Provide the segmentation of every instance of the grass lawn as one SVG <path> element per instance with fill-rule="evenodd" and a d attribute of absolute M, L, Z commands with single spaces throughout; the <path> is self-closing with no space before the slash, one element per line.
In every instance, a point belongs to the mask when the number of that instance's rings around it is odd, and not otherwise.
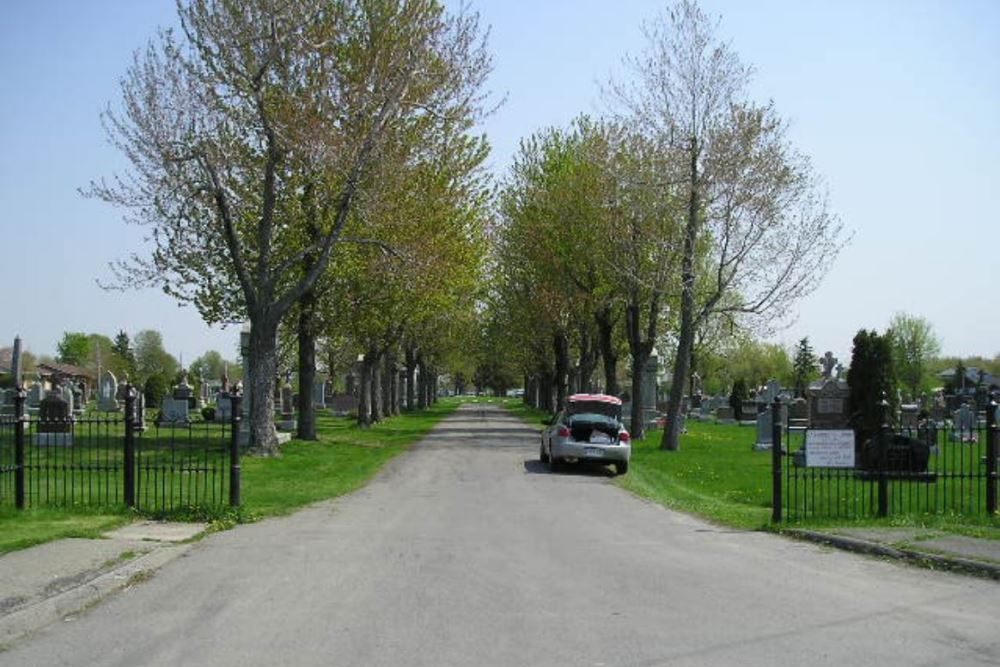
<path fill-rule="evenodd" d="M 916 512 L 891 516 L 885 519 L 870 518 L 829 520 L 811 519 L 782 524 L 777 527 L 771 524 L 771 453 L 751 450 L 756 438 L 756 428 L 688 420 L 688 433 L 682 436 L 679 452 L 667 452 L 659 449 L 662 430 L 651 431 L 643 440 L 634 440 L 629 474 L 615 479 L 623 488 L 668 507 L 696 515 L 722 525 L 746 529 L 773 529 L 785 526 L 816 528 L 880 526 L 925 528 L 978 537 L 1000 539 L 1000 517 L 989 517 L 984 514 L 932 513 Z M 517 399 L 500 402 L 532 427 L 541 428 L 541 420 L 548 414 L 527 407 Z M 945 447 L 943 457 L 944 465 L 951 468 L 955 465 Z M 799 443 L 792 441 L 792 450 L 798 449 Z"/>
<path fill-rule="evenodd" d="M 312 503 L 346 494 L 361 487 L 391 459 L 422 438 L 439 422 L 463 402 L 457 399 L 445 399 L 423 411 L 403 414 L 367 429 L 358 428 L 354 421 L 348 417 L 319 416 L 317 426 L 319 439 L 314 442 L 293 440 L 282 447 L 282 456 L 274 458 L 243 457 L 242 462 L 242 507 L 237 510 L 227 508 L 196 508 L 158 517 L 176 520 L 213 521 L 221 528 L 236 522 L 286 514 Z M 12 508 L 0 508 L 0 554 L 67 537 L 94 538 L 109 530 L 132 521 L 136 516 L 135 512 L 121 505 L 102 507 L 35 508 L 20 512 Z"/>

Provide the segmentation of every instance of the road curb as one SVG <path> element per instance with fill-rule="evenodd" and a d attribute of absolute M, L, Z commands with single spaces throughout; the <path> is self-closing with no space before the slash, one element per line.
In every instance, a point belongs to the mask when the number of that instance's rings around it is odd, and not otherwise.
<path fill-rule="evenodd" d="M 135 577 L 151 574 L 164 565 L 182 555 L 191 548 L 192 544 L 165 544 L 150 552 L 119 566 L 73 588 L 52 597 L 43 599 L 16 610 L 0 618 L 0 649 L 9 644 L 52 623 L 88 608 L 110 594 L 127 587 Z"/>
<path fill-rule="evenodd" d="M 845 536 L 798 529 L 781 530 L 781 534 L 801 540 L 825 545 L 852 552 L 900 560 L 935 569 L 942 569 L 1000 581 L 1000 565 L 977 561 L 955 556 L 949 556 L 911 549 L 895 547 L 880 543 Z"/>

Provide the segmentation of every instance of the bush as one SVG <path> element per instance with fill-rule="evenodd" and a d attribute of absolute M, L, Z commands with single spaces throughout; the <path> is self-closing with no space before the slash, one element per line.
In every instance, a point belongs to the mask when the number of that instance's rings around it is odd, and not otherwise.
<path fill-rule="evenodd" d="M 214 421 L 215 419 L 216 410 L 215 406 L 206 406 L 201 409 L 201 415 L 205 421 Z"/>
<path fill-rule="evenodd" d="M 149 377 L 146 381 L 143 390 L 147 406 L 151 408 L 155 408 L 159 406 L 166 395 L 168 390 L 168 379 L 162 375 L 157 374 Z"/>

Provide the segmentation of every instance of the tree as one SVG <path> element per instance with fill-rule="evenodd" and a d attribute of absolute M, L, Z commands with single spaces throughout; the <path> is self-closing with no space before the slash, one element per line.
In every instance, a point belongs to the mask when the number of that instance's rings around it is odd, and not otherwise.
<path fill-rule="evenodd" d="M 251 447 L 260 454 L 277 454 L 272 387 L 277 368 L 276 337 L 279 323 L 325 272 L 357 200 L 363 196 L 362 183 L 386 145 L 403 140 L 412 126 L 427 117 L 453 119 L 476 113 L 482 101 L 478 91 L 490 68 L 489 58 L 478 39 L 478 18 L 468 15 L 448 16 L 436 0 L 247 1 L 191 0 L 178 5 L 182 29 L 180 38 L 166 30 L 139 55 L 122 81 L 123 111 L 105 114 L 109 134 L 131 163 L 130 177 L 93 185 L 90 194 L 132 211 L 131 221 L 151 227 L 154 247 L 150 259 L 133 256 L 117 275 L 122 286 L 157 285 L 179 300 L 194 304 L 207 322 L 250 320 L 250 362 Z M 311 257 L 307 271 L 295 271 L 307 257 Z M 304 215 L 309 206 L 316 217 Z"/>
<path fill-rule="evenodd" d="M 87 360 L 90 354 L 90 341 L 87 334 L 80 332 L 64 332 L 63 337 L 57 345 L 57 360 L 62 363 L 82 366 Z"/>
<path fill-rule="evenodd" d="M 692 0 L 681 0 L 659 22 L 645 26 L 648 48 L 642 56 L 628 60 L 636 77 L 630 83 L 613 85 L 613 92 L 639 127 L 656 138 L 669 157 L 669 167 L 658 181 L 666 188 L 680 188 L 684 205 L 680 281 L 679 328 L 667 419 L 661 447 L 673 450 L 679 447 L 681 402 L 697 329 L 713 314 L 724 313 L 762 328 L 781 317 L 791 302 L 814 289 L 841 247 L 841 226 L 828 214 L 807 160 L 789 147 L 785 126 L 771 106 L 757 106 L 744 97 L 751 71 L 716 33 L 716 26 Z"/>
<path fill-rule="evenodd" d="M 869 332 L 863 329 L 854 336 L 851 363 L 847 378 L 849 390 L 848 411 L 859 445 L 877 434 L 885 423 L 890 423 L 898 403 L 893 364 L 891 335 L 880 336 L 875 330 Z"/>
<path fill-rule="evenodd" d="M 804 337 L 797 344 L 793 365 L 793 384 L 796 397 L 803 397 L 810 381 L 816 377 L 816 356 L 814 351 L 809 342 L 808 337 Z"/>
<path fill-rule="evenodd" d="M 180 366 L 176 359 L 165 350 L 161 334 L 154 330 L 143 330 L 135 335 L 134 351 L 136 362 L 136 384 L 145 384 L 148 379 L 157 375 L 166 385 L 179 372 Z"/>
<path fill-rule="evenodd" d="M 929 321 L 923 318 L 900 312 L 893 315 L 887 334 L 890 338 L 893 351 L 894 366 L 900 382 L 907 390 L 914 401 L 923 392 L 930 388 L 928 373 L 930 361 L 939 355 L 941 346 Z"/>
<path fill-rule="evenodd" d="M 236 363 L 228 363 L 217 350 L 209 350 L 192 362 L 189 368 L 192 378 L 221 379 L 227 371 L 227 366 L 236 366 Z"/>
<path fill-rule="evenodd" d="M 113 345 L 112 351 L 117 363 L 123 379 L 127 377 L 133 380 L 136 378 L 137 366 L 134 352 L 128 335 L 124 330 L 120 330 L 116 336 Z"/>

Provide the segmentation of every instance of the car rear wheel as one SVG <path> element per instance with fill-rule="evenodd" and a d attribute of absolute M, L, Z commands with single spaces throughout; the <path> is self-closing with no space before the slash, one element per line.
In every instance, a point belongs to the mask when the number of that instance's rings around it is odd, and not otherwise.
<path fill-rule="evenodd" d="M 549 457 L 545 450 L 544 443 L 540 447 L 539 454 L 539 458 L 542 463 L 549 463 Z"/>
<path fill-rule="evenodd" d="M 561 468 L 561 462 L 553 456 L 549 456 L 549 466 L 550 472 L 554 473 L 558 472 Z"/>
<path fill-rule="evenodd" d="M 629 464 L 627 460 L 623 462 L 619 462 L 615 463 L 615 469 L 617 475 L 623 475 L 628 472 Z"/>

